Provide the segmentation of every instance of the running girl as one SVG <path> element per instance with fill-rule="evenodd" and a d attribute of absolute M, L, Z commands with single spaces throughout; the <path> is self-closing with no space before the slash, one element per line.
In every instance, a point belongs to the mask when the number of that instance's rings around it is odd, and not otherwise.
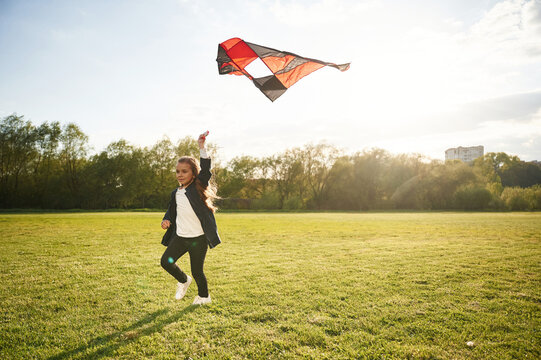
<path fill-rule="evenodd" d="M 186 274 L 176 265 L 176 261 L 188 251 L 190 257 L 191 273 L 196 282 L 198 289 L 198 294 L 193 301 L 193 305 L 202 305 L 212 302 L 208 290 L 207 280 L 203 271 L 204 262 L 208 247 L 213 248 L 221 242 L 217 231 L 217 227 L 214 215 L 216 208 L 212 201 L 217 198 L 215 187 L 208 183 L 211 177 L 210 166 L 211 162 L 205 150 L 205 142 L 208 131 L 199 136 L 198 141 L 200 152 L 200 167 L 195 158 L 188 156 L 184 156 L 179 159 L 176 168 L 176 177 L 180 186 L 172 192 L 169 205 L 161 224 L 162 229 L 167 229 L 161 243 L 167 247 L 161 259 L 161 266 L 175 278 L 178 282 L 175 298 L 179 300 L 183 298 L 193 278 Z"/>

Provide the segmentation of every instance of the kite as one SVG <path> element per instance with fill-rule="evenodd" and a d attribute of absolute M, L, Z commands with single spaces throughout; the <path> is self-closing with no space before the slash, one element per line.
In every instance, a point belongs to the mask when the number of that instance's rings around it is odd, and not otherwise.
<path fill-rule="evenodd" d="M 341 64 L 339 65 L 314 59 L 302 57 L 292 53 L 278 50 L 243 41 L 241 38 L 232 38 L 219 44 L 217 58 L 219 74 L 245 75 L 273 102 L 279 97 L 289 88 L 302 78 L 319 69 L 325 66 L 333 67 L 343 72 L 349 69 L 350 63 Z M 256 59 L 260 59 L 270 71 L 271 75 L 256 77 L 252 76 L 246 69 Z"/>

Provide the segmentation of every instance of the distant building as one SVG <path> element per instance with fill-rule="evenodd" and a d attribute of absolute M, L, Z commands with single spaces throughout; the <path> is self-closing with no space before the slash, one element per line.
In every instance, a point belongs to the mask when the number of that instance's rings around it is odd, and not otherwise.
<path fill-rule="evenodd" d="M 445 151 L 445 160 L 453 160 L 458 159 L 467 162 L 473 161 L 475 159 L 484 155 L 484 146 L 474 146 L 472 147 L 466 147 L 450 148 Z"/>

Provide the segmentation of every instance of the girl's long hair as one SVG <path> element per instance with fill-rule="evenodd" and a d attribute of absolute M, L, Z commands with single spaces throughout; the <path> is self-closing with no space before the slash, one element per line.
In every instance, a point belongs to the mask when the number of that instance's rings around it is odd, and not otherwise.
<path fill-rule="evenodd" d="M 195 185 L 197 190 L 200 197 L 208 208 L 214 213 L 218 208 L 214 205 L 214 201 L 220 197 L 217 194 L 217 189 L 215 183 L 210 180 L 208 186 L 204 187 L 203 185 L 197 177 L 200 171 L 200 167 L 197 161 L 194 157 L 190 156 L 183 156 L 178 159 L 178 163 L 182 163 L 189 164 L 191 168 L 192 172 L 195 177 Z"/>

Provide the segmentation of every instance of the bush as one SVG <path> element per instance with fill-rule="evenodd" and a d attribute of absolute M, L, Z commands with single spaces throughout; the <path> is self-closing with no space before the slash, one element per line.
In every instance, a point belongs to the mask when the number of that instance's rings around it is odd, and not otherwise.
<path fill-rule="evenodd" d="M 303 207 L 303 203 L 300 197 L 296 196 L 294 197 L 288 198 L 288 199 L 284 201 L 283 208 L 284 209 L 291 210 L 295 210 L 302 209 Z"/>
<path fill-rule="evenodd" d="M 224 209 L 235 210 L 242 210 L 251 209 L 252 199 L 234 198 L 223 198 L 216 201 L 216 206 L 217 204 L 218 208 Z"/>
<path fill-rule="evenodd" d="M 541 185 L 535 185 L 530 188 L 532 193 L 533 209 L 540 210 L 541 210 Z"/>
<path fill-rule="evenodd" d="M 455 193 L 454 198 L 455 206 L 460 209 L 469 210 L 480 210 L 488 208 L 490 204 L 493 197 L 490 191 L 484 187 L 480 186 L 467 186 L 458 189 Z"/>
<path fill-rule="evenodd" d="M 279 198 L 277 194 L 273 192 L 265 192 L 262 197 L 258 199 L 254 199 L 252 203 L 252 209 L 269 210 L 280 209 L 280 203 Z"/>
<path fill-rule="evenodd" d="M 528 188 L 524 189 L 519 187 L 508 187 L 503 190 L 501 195 L 501 199 L 509 210 L 532 210 L 534 207 L 534 192 L 532 188 Z"/>

